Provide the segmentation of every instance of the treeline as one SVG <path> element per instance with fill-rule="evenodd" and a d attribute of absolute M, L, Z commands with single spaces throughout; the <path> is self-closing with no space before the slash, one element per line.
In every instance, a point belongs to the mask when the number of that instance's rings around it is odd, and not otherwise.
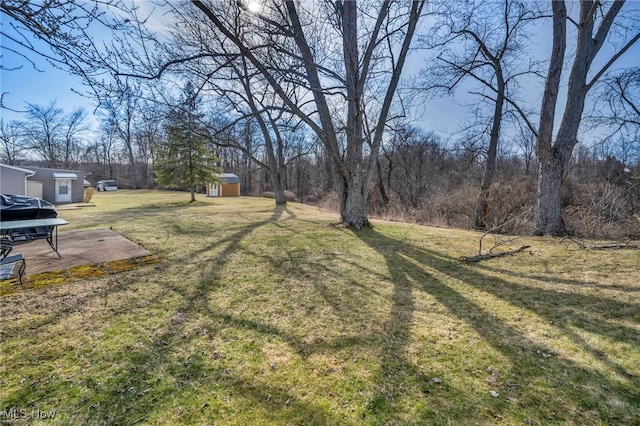
<path fill-rule="evenodd" d="M 370 213 L 375 217 L 447 227 L 474 228 L 474 216 L 486 159 L 483 147 L 462 139 L 443 140 L 440 136 L 409 125 L 399 125 L 385 137 L 369 192 Z M 24 122 L 11 122 L 2 125 L 2 162 L 25 166 L 32 165 L 83 170 L 90 173 L 89 180 L 93 184 L 102 179 L 116 179 L 120 188 L 160 188 L 154 173 L 155 152 L 166 136 L 161 125 L 132 127 L 130 148 L 112 131 L 113 127 L 104 122 L 97 140 L 88 142 L 88 133 L 78 131 L 72 139 L 59 136 L 69 133 L 68 115 L 58 112 L 59 122 L 48 127 L 60 129 L 60 135 L 40 133 L 32 116 Z M 640 238 L 640 159 L 635 151 L 620 152 L 620 145 L 601 144 L 591 148 L 580 147 L 573 157 L 563 184 L 563 215 L 569 228 L 580 235 L 604 238 Z M 535 208 L 538 165 L 532 151 L 532 143 L 522 139 L 503 143 L 504 148 L 498 156 L 494 183 L 489 192 L 489 209 L 485 219 L 488 228 L 500 233 L 529 234 L 533 226 Z M 282 182 L 290 199 L 338 211 L 333 166 L 325 151 L 309 133 L 299 132 L 291 135 L 283 146 L 284 165 Z M 259 164 L 265 155 L 254 124 L 249 121 L 228 128 L 221 132 L 211 131 L 210 149 L 216 153 L 221 169 L 239 175 L 242 195 L 261 196 L 274 193 L 270 172 Z M 134 165 L 129 162 L 129 151 L 133 153 Z M 73 155 L 65 155 L 70 145 Z M 619 157 L 626 157 L 627 164 L 620 161 Z"/>

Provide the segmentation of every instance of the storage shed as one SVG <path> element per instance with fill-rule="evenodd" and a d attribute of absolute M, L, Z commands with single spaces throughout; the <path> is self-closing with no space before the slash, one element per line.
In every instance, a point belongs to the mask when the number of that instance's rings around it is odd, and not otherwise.
<path fill-rule="evenodd" d="M 84 179 L 89 173 L 77 170 L 40 168 L 36 167 L 29 168 L 36 173 L 28 179 L 31 182 L 40 182 L 42 185 L 42 194 L 41 198 L 52 203 L 71 203 L 82 202 L 84 199 Z"/>
<path fill-rule="evenodd" d="M 234 174 L 228 173 L 222 173 L 224 174 L 215 175 L 220 179 L 221 183 L 209 183 L 207 186 L 207 196 L 212 197 L 235 197 L 240 196 L 240 180 L 238 176 Z"/>

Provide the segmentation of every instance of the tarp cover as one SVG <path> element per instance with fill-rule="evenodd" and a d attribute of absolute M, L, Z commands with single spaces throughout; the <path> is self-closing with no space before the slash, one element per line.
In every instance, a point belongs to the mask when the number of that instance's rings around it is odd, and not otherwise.
<path fill-rule="evenodd" d="M 0 197 L 0 220 L 5 221 L 34 219 L 57 218 L 57 212 L 54 205 L 38 198 L 18 195 L 6 195 L 2 194 Z"/>

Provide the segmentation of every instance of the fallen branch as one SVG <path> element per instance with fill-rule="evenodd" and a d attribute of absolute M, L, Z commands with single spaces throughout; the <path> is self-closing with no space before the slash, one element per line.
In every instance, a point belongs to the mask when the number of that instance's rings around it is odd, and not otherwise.
<path fill-rule="evenodd" d="M 587 250 L 602 250 L 633 249 L 640 249 L 640 245 L 621 242 L 617 243 L 606 244 L 598 245 L 588 245 L 581 242 L 575 239 L 569 237 L 565 237 L 560 241 L 561 243 L 565 240 L 568 239 L 577 245 L 582 249 Z"/>
<path fill-rule="evenodd" d="M 625 244 L 624 243 L 620 244 L 612 244 L 606 245 L 590 246 L 584 247 L 588 250 L 596 250 L 617 249 L 640 249 L 640 245 L 629 244 Z"/>
<path fill-rule="evenodd" d="M 492 253 L 476 255 L 472 256 L 463 256 L 459 258 L 462 263 L 471 263 L 478 262 L 489 259 L 494 258 L 500 257 L 508 255 L 512 255 L 520 252 L 530 247 L 531 246 L 527 245 L 514 250 L 496 253 Z"/>

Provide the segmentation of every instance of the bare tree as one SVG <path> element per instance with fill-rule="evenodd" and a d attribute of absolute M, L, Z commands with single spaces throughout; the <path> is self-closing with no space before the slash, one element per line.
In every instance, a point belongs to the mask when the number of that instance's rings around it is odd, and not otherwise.
<path fill-rule="evenodd" d="M 141 107 L 141 118 L 137 124 L 134 135 L 134 143 L 136 150 L 135 156 L 141 164 L 143 169 L 141 171 L 144 187 L 149 188 L 153 187 L 153 174 L 152 169 L 153 163 L 157 149 L 164 139 L 164 133 L 162 127 L 165 120 L 166 112 L 161 104 L 151 101 L 144 101 Z"/>
<path fill-rule="evenodd" d="M 96 155 L 96 158 L 103 168 L 100 171 L 101 177 L 112 179 L 115 178 L 114 170 L 115 162 L 117 141 L 118 139 L 117 131 L 112 120 L 105 116 L 101 124 L 99 139 L 93 146 L 93 149 Z"/>
<path fill-rule="evenodd" d="M 498 1 L 463 3 L 454 2 L 447 4 L 440 13 L 440 23 L 434 27 L 434 36 L 425 43 L 441 50 L 436 59 L 435 66 L 426 69 L 426 90 L 438 92 L 445 91 L 450 93 L 465 83 L 473 85 L 467 90 L 492 110 L 487 131 L 488 137 L 482 182 L 476 204 L 475 227 L 486 228 L 485 218 L 489 208 L 488 201 L 490 188 L 496 172 L 496 162 L 504 117 L 509 107 L 529 127 L 533 128 L 526 114 L 516 101 L 517 89 L 522 79 L 533 74 L 537 67 L 536 62 L 522 60 L 530 43 L 531 27 L 540 16 L 535 3 L 525 3 L 508 0 Z"/>
<path fill-rule="evenodd" d="M 87 83 L 98 80 L 107 72 L 114 72 L 117 67 L 112 54 L 118 50 L 118 46 L 107 47 L 111 40 L 101 40 L 96 34 L 106 33 L 112 35 L 121 31 L 132 31 L 132 21 L 128 15 L 129 11 L 121 0 L 48 0 L 43 2 L 19 0 L 1 0 L 0 7 L 3 22 L 0 31 L 3 41 L 1 49 L 23 58 L 25 62 L 37 69 L 36 58 L 43 58 L 53 66 L 79 76 Z M 15 65 L 9 69 L 5 63 L 0 67 L 9 71 L 16 71 L 24 65 Z M 0 101 L 1 108 L 8 108 L 4 92 Z"/>
<path fill-rule="evenodd" d="M 528 176 L 535 156 L 535 151 L 536 135 L 532 133 L 530 129 L 522 126 L 519 126 L 517 134 L 516 134 L 514 143 L 520 149 L 522 158 L 524 162 L 525 170 L 525 175 Z"/>
<path fill-rule="evenodd" d="M 109 122 L 109 126 L 116 131 L 122 144 L 129 166 L 129 175 L 130 185 L 132 189 L 137 189 L 137 159 L 135 151 L 135 123 L 140 113 L 139 102 L 140 104 L 140 90 L 136 87 L 128 82 L 122 82 L 116 79 L 109 93 L 109 99 L 103 100 L 101 107 L 106 112 Z"/>
<path fill-rule="evenodd" d="M 86 111 L 82 108 L 78 108 L 66 116 L 62 131 L 62 148 L 61 159 L 62 163 L 65 168 L 71 168 L 78 164 L 84 147 L 86 134 L 90 129 L 87 119 Z"/>
<path fill-rule="evenodd" d="M 563 235 L 569 232 L 562 218 L 561 189 L 564 174 L 574 148 L 578 142 L 578 133 L 582 119 L 587 94 L 616 61 L 640 39 L 638 28 L 638 13 L 627 18 L 627 26 L 619 31 L 611 31 L 615 23 L 623 18 L 620 14 L 626 1 L 620 0 L 605 4 L 604 2 L 581 0 L 578 20 L 569 17 L 564 0 L 552 1 L 553 23 L 553 45 L 541 108 L 539 129 L 536 146 L 539 164 L 537 205 L 535 235 Z M 554 140 L 554 120 L 566 50 L 568 21 L 576 25 L 576 45 L 567 85 L 565 109 Z M 604 65 L 597 69 L 592 69 L 595 59 L 610 34 L 624 36 L 619 48 L 609 57 L 603 60 Z"/>
<path fill-rule="evenodd" d="M 21 145 L 20 134 L 20 124 L 16 121 L 4 122 L 4 120 L 0 119 L 0 161 L 7 164 L 12 165 L 17 164 L 18 161 L 23 149 Z"/>
<path fill-rule="evenodd" d="M 62 108 L 56 106 L 54 101 L 48 105 L 44 106 L 33 104 L 27 104 L 27 118 L 20 123 L 21 131 L 21 136 L 24 142 L 24 147 L 34 153 L 50 167 L 58 167 L 61 162 L 61 153 L 63 150 L 61 146 L 64 121 L 64 112 Z"/>
<path fill-rule="evenodd" d="M 240 150 L 257 165 L 268 172 L 273 189 L 276 206 L 287 204 L 284 192 L 286 184 L 285 155 L 286 148 L 283 133 L 291 114 L 287 112 L 279 97 L 272 92 L 269 87 L 244 58 L 239 58 L 236 62 L 228 67 L 230 74 L 227 84 L 220 86 L 216 83 L 214 86 L 220 97 L 228 103 L 235 110 L 240 121 L 250 120 L 256 123 L 262 136 L 262 146 L 265 157 L 264 161 L 256 155 L 255 147 L 252 142 L 247 145 L 246 141 L 233 138 L 219 140 L 218 145 L 235 148 Z"/>
<path fill-rule="evenodd" d="M 22 146 L 26 149 L 37 154 L 38 159 L 45 161 L 48 167 L 61 167 L 70 168 L 77 164 L 85 143 L 86 132 L 89 128 L 85 111 L 81 108 L 74 111 L 69 114 L 65 114 L 63 109 L 56 106 L 56 102 L 52 102 L 46 106 L 27 104 L 27 118 L 19 123 Z"/>
<path fill-rule="evenodd" d="M 258 172 L 261 167 L 254 159 L 259 158 L 262 150 L 259 143 L 260 133 L 254 120 L 250 118 L 236 123 L 235 125 L 229 121 L 222 121 L 219 114 L 212 121 L 211 128 L 215 130 L 213 144 L 218 148 L 221 166 L 226 170 L 233 171 L 238 174 L 241 181 L 241 192 L 244 194 L 252 194 L 257 190 L 259 193 L 263 188 L 258 189 L 255 185 Z"/>
<path fill-rule="evenodd" d="M 593 111 L 586 119 L 595 129 L 604 127 L 608 130 L 601 144 L 612 144 L 620 160 L 626 164 L 640 160 L 640 67 L 630 68 L 607 77 L 602 81 L 596 95 Z"/>
<path fill-rule="evenodd" d="M 367 201 L 369 186 L 375 167 L 384 129 L 410 46 L 425 3 L 421 1 L 406 3 L 401 1 L 367 2 L 347 2 L 303 4 L 293 1 L 271 1 L 258 12 L 251 12 L 244 2 L 230 4 L 225 1 L 194 1 L 192 3 L 227 48 L 224 52 L 189 52 L 165 61 L 157 73 L 146 76 L 156 77 L 169 68 L 204 59 L 217 59 L 220 66 L 224 66 L 226 59 L 241 56 L 265 80 L 287 109 L 315 132 L 332 160 L 337 177 L 335 181 L 340 202 L 341 221 L 347 226 L 357 228 L 368 227 Z M 284 81 L 299 85 L 295 95 L 285 90 Z M 178 15 L 186 13 L 183 7 L 166 3 Z M 372 123 L 371 132 L 365 132 L 365 116 Z M 340 143 L 339 134 L 343 130 L 345 144 Z"/>
<path fill-rule="evenodd" d="M 397 129 L 392 140 L 389 145 L 394 145 L 390 151 L 388 146 L 385 150 L 388 163 L 393 163 L 393 167 L 389 167 L 388 176 L 389 187 L 398 195 L 406 211 L 417 210 L 438 185 L 438 178 L 445 167 L 444 154 L 440 146 L 439 138 L 432 133 L 427 133 L 415 127 Z M 393 158 L 388 154 L 393 151 Z"/>

